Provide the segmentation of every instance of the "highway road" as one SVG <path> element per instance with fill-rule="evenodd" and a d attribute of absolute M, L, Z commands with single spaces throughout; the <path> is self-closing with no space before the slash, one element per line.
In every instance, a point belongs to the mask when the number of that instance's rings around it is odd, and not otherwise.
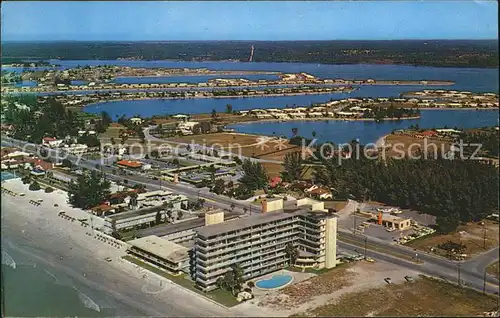
<path fill-rule="evenodd" d="M 414 262 L 409 261 L 387 254 L 385 254 L 372 250 L 370 252 L 378 255 L 376 257 L 384 260 L 393 259 L 392 263 L 401 264 L 410 268 L 417 269 L 423 273 L 433 276 L 439 277 L 444 276 L 450 281 L 458 282 L 458 274 L 460 266 L 460 276 L 466 285 L 482 290 L 484 282 L 484 272 L 486 266 L 498 259 L 498 253 L 499 249 L 495 248 L 466 261 L 455 261 L 433 255 L 401 245 L 395 245 L 373 238 L 368 238 L 369 244 L 385 251 L 404 255 L 410 258 L 414 258 L 418 254 L 417 259 L 424 262 L 420 265 Z M 365 236 L 361 235 L 354 235 L 353 233 L 339 230 L 339 246 L 348 245 L 355 246 L 358 251 L 363 252 L 364 240 Z M 492 293 L 499 292 L 499 280 L 495 277 L 488 274 L 486 280 L 487 291 Z M 344 241 L 356 243 L 354 245 L 342 241 L 343 237 Z"/>
<path fill-rule="evenodd" d="M 457 262 L 399 245 L 394 245 L 388 242 L 369 237 L 370 245 L 376 245 L 380 249 L 412 257 L 418 254 L 418 259 L 425 262 L 421 265 L 370 249 L 369 255 L 379 259 L 406 266 L 432 276 L 443 277 L 452 282 L 458 280 L 459 267 L 461 280 L 468 286 L 481 290 L 483 289 L 485 267 L 498 258 L 498 248 L 489 251 L 467 261 Z M 244 201 L 240 201 L 214 194 L 205 189 L 197 189 L 185 184 L 175 184 L 157 180 L 152 180 L 144 176 L 137 174 L 122 176 L 113 175 L 111 167 L 100 166 L 100 170 L 104 172 L 110 180 L 129 180 L 129 185 L 140 183 L 151 189 L 165 189 L 194 198 L 198 197 L 206 199 L 206 205 L 221 208 L 227 210 L 232 210 L 230 206 L 234 205 L 233 212 L 245 213 L 244 209 L 248 209 L 247 213 L 260 213 L 261 208 Z M 339 247 L 360 249 L 364 242 L 364 236 L 355 235 L 348 231 L 339 229 Z M 486 291 L 493 293 L 499 293 L 499 280 L 491 275 L 486 275 Z M 77 161 L 78 157 L 69 155 L 68 159 L 82 167 L 92 170 L 96 170 L 95 164 L 88 161 Z M 8 142 L 19 147 L 26 146 L 26 142 L 5 138 L 2 142 Z M 36 151 L 36 145 L 30 144 L 29 147 L 24 147 L 25 151 Z M 56 150 L 47 148 L 52 159 L 56 156 Z M 354 245 L 342 241 L 343 237 L 349 242 L 355 242 L 358 244 Z"/>

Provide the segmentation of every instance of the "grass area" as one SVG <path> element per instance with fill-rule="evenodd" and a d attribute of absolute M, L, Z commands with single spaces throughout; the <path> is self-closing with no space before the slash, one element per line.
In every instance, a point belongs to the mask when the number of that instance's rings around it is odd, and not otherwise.
<path fill-rule="evenodd" d="M 366 247 L 367 245 L 367 250 L 371 250 L 379 252 L 393 256 L 402 259 L 416 263 L 417 263 L 415 259 L 407 255 L 398 253 L 391 250 L 389 250 L 381 246 L 373 244 L 368 241 Z M 338 236 L 339 240 L 346 243 L 357 246 L 364 249 L 364 242 L 361 242 L 353 240 L 348 237 L 346 237 L 341 233 L 339 233 Z M 423 261 L 419 260 L 418 259 L 418 264 L 423 264 Z"/>
<path fill-rule="evenodd" d="M 83 157 L 88 160 L 97 160 L 101 159 L 101 154 L 97 152 L 98 153 L 89 153 L 84 155 Z"/>
<path fill-rule="evenodd" d="M 466 258 L 498 246 L 499 244 L 499 227 L 497 222 L 489 220 L 484 221 L 484 226 L 478 223 L 469 223 L 459 226 L 456 231 L 446 234 L 435 234 L 414 240 L 406 244 L 407 246 L 428 252 L 431 248 L 435 248 L 435 253 L 444 257 L 448 256 L 448 251 L 438 248 L 438 245 L 445 243 L 449 241 L 456 243 L 462 243 L 465 247 Z M 487 239 L 484 241 L 484 236 Z"/>
<path fill-rule="evenodd" d="M 497 261 L 491 264 L 487 267 L 487 272 L 497 277 L 498 278 L 500 278 L 500 266 L 499 261 Z"/>
<path fill-rule="evenodd" d="M 185 275 L 174 276 L 162 270 L 137 259 L 131 256 L 127 255 L 122 258 L 145 269 L 161 276 L 181 286 L 199 294 L 202 296 L 209 298 L 227 307 L 231 307 L 240 303 L 232 296 L 230 292 L 223 290 L 216 290 L 206 293 L 198 289 L 193 282 L 185 277 Z"/>
<path fill-rule="evenodd" d="M 398 316 L 403 317 L 420 316 L 477 316 L 497 308 L 497 302 L 495 298 L 470 289 L 464 288 L 426 277 L 422 277 L 411 283 L 395 284 L 359 292 L 345 294 L 341 296 L 334 302 L 311 310 L 307 315 L 320 316 Z"/>

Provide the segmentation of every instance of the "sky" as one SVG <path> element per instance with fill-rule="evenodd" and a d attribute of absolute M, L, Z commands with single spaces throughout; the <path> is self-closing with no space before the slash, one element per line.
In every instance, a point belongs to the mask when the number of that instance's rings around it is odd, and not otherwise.
<path fill-rule="evenodd" d="M 496 0 L 484 1 L 465 0 L 459 1 L 447 0 L 379 1 L 337 1 L 333 2 L 313 1 L 223 1 L 219 1 L 111 2 L 86 1 L 80 2 L 17 2 L 3 1 L 1 7 L 1 29 L 2 41 L 55 41 L 59 40 L 102 41 L 161 41 L 196 40 L 383 40 L 406 39 L 498 39 L 498 4 Z"/>

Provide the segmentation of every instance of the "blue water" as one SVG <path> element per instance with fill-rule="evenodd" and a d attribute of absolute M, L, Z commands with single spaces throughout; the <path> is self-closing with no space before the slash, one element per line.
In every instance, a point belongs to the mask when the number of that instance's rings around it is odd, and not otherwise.
<path fill-rule="evenodd" d="M 88 81 L 78 80 L 72 80 L 71 83 L 71 85 L 79 86 L 88 84 L 89 83 Z"/>
<path fill-rule="evenodd" d="M 289 275 L 273 275 L 272 278 L 264 280 L 260 280 L 255 283 L 255 284 L 258 288 L 265 289 L 273 289 L 278 288 L 287 284 L 293 279 L 293 277 Z"/>
<path fill-rule="evenodd" d="M 5 171 L 2 171 L 1 174 L 1 181 L 3 181 L 11 179 L 16 178 L 16 177 L 13 173 Z"/>
<path fill-rule="evenodd" d="M 361 86 L 356 90 L 351 93 L 337 93 L 289 96 L 267 97 L 231 98 L 203 99 L 179 99 L 175 100 L 167 99 L 163 100 L 159 99 L 152 100 L 130 101 L 115 101 L 99 103 L 90 105 L 84 108 L 84 111 L 92 113 L 99 113 L 104 110 L 108 112 L 112 118 L 123 115 L 130 117 L 137 115 L 148 117 L 155 115 L 164 115 L 182 113 L 192 114 L 197 113 L 209 113 L 214 109 L 219 112 L 226 110 L 225 105 L 230 104 L 233 106 L 233 110 L 245 110 L 255 108 L 283 108 L 287 106 L 307 106 L 313 103 L 319 103 L 353 97 L 388 97 L 392 96 L 397 97 L 402 93 L 416 89 L 416 86 Z M 446 88 L 448 87 L 433 87 L 433 89 Z M 424 89 L 429 87 L 420 87 L 417 89 Z"/>
<path fill-rule="evenodd" d="M 254 134 L 270 135 L 293 137 L 292 128 L 298 128 L 297 135 L 312 139 L 313 132 L 316 132 L 316 138 L 320 142 L 329 142 L 340 143 L 349 142 L 354 139 L 358 139 L 363 144 L 375 142 L 381 137 L 392 132 L 394 130 L 407 128 L 411 125 L 419 125 L 421 128 L 456 127 L 460 129 L 469 128 L 475 128 L 498 125 L 499 115 L 497 110 L 421 110 L 421 118 L 412 120 L 386 121 L 379 123 L 371 121 L 341 121 L 337 120 L 309 121 L 266 122 L 230 125 L 229 128 L 233 128 L 240 132 Z"/>
<path fill-rule="evenodd" d="M 35 87 L 39 84 L 36 81 L 24 80 L 20 83 L 16 83 L 15 86 L 18 87 Z"/>
<path fill-rule="evenodd" d="M 280 77 L 276 75 L 266 74 L 252 74 L 250 75 L 217 75 L 183 76 L 150 77 L 119 77 L 113 80 L 113 82 L 121 84 L 139 84 L 146 83 L 153 84 L 176 83 L 201 83 L 218 78 L 245 79 L 253 81 L 262 80 L 276 80 Z"/>
<path fill-rule="evenodd" d="M 50 60 L 51 63 L 60 64 L 59 69 L 64 69 L 89 65 L 117 65 L 135 67 L 160 68 L 205 68 L 213 70 L 250 70 L 273 71 L 288 73 L 305 72 L 323 78 L 334 78 L 355 79 L 372 78 L 384 80 L 451 80 L 457 83 L 451 89 L 461 90 L 499 92 L 499 80 L 498 69 L 460 68 L 420 67 L 398 65 L 376 65 L 366 64 L 344 65 L 331 65 L 307 63 L 278 63 L 234 62 L 204 62 L 170 61 L 128 61 L 106 60 L 70 60 L 66 61 Z M 22 68 L 2 68 L 13 71 L 22 71 Z"/>
<path fill-rule="evenodd" d="M 282 108 L 288 105 L 308 105 L 312 103 L 324 102 L 334 98 L 340 98 L 339 95 L 347 96 L 347 94 L 320 94 L 316 95 L 287 96 L 271 97 L 234 98 L 198 99 L 160 99 L 129 101 L 113 101 L 93 104 L 83 108 L 84 112 L 95 113 L 99 113 L 106 110 L 112 118 L 123 115 L 130 117 L 138 115 L 145 117 L 149 117 L 153 115 L 162 115 L 182 113 L 190 114 L 199 113 L 208 113 L 215 109 L 219 112 L 225 112 L 227 104 L 231 104 L 234 110 L 240 110 L 256 108 Z"/>

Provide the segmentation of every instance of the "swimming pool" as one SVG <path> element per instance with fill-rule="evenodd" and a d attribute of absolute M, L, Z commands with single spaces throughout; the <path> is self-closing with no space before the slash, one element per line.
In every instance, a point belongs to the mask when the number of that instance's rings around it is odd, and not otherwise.
<path fill-rule="evenodd" d="M 256 282 L 255 285 L 257 288 L 266 290 L 277 289 L 281 288 L 287 285 L 292 282 L 293 278 L 291 275 L 283 275 L 279 274 L 281 275 L 274 275 L 270 278 L 266 279 L 262 279 Z"/>
<path fill-rule="evenodd" d="M 17 176 L 10 172 L 4 171 L 2 171 L 1 174 L 1 181 L 9 180 L 10 179 L 17 178 Z"/>

